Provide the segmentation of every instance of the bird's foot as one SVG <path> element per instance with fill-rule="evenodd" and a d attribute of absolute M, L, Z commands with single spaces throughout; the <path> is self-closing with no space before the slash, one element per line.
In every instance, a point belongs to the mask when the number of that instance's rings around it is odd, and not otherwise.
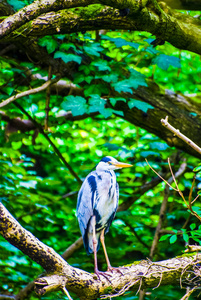
<path fill-rule="evenodd" d="M 113 271 L 120 273 L 122 276 L 123 274 L 120 269 L 121 268 L 116 267 L 108 266 L 107 272 L 109 272 L 113 273 Z"/>
<path fill-rule="evenodd" d="M 99 280 L 101 280 L 100 276 L 102 275 L 104 277 L 111 283 L 110 279 L 108 278 L 112 276 L 111 274 L 106 274 L 106 272 L 98 271 L 100 270 L 95 270 L 94 276 L 95 274 L 97 276 Z"/>

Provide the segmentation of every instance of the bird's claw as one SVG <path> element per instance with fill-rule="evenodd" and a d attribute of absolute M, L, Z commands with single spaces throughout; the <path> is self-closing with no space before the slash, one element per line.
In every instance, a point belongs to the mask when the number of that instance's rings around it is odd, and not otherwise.
<path fill-rule="evenodd" d="M 123 274 L 119 268 L 110 266 L 109 268 L 108 266 L 107 272 L 109 272 L 113 273 L 113 271 L 115 271 L 121 274 L 122 276 Z"/>
<path fill-rule="evenodd" d="M 107 277 L 111 277 L 113 275 L 109 274 L 106 274 L 106 272 L 102 272 L 98 270 L 96 270 L 94 274 L 96 275 L 99 280 L 101 280 L 100 275 L 101 275 L 111 283 L 110 279 Z"/>

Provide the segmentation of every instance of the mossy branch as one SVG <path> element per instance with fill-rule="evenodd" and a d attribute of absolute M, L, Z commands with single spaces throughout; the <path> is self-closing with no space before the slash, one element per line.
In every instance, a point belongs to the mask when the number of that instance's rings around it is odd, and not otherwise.
<path fill-rule="evenodd" d="M 82 299 L 92 299 L 112 297 L 118 296 L 130 289 L 137 291 L 140 289 L 157 287 L 161 285 L 179 285 L 180 281 L 184 284 L 192 283 L 192 278 L 196 276 L 197 267 L 201 260 L 201 254 L 197 253 L 189 254 L 187 253 L 179 257 L 154 263 L 149 260 L 140 261 L 128 266 L 121 267 L 121 271 L 123 275 L 117 272 L 111 273 L 110 282 L 103 276 L 100 280 L 94 275 L 82 270 L 72 267 L 59 255 L 51 248 L 47 246 L 40 241 L 28 231 L 22 227 L 0 202 L 0 232 L 5 239 L 43 267 L 49 274 L 46 276 L 36 279 L 35 284 L 35 289 L 38 295 L 42 295 L 49 291 L 50 292 L 57 290 L 66 288 L 76 294 Z"/>

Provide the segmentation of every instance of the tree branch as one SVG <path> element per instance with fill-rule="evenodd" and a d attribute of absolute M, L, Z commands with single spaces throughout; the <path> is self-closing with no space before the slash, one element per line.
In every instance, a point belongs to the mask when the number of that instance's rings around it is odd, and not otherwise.
<path fill-rule="evenodd" d="M 82 182 L 78 175 L 76 173 L 70 165 L 65 159 L 61 153 L 49 137 L 44 131 L 41 125 L 36 122 L 26 111 L 21 105 L 16 102 L 14 104 L 28 117 L 40 132 L 43 135 L 53 148 L 56 153 L 61 160 L 68 169 L 71 174 L 75 177 L 79 184 L 82 184 Z"/>
<path fill-rule="evenodd" d="M 61 3 L 61 1 L 49 0 L 42 4 L 37 1 L 21 10 L 14 15 L 3 21 L 0 25 L 0 36 L 4 37 L 1 41 L 12 41 L 16 42 L 23 39 L 28 39 L 33 37 L 49 35 L 61 33 L 62 34 L 77 32 L 84 30 L 88 31 L 104 29 L 120 29 L 144 31 L 157 35 L 157 38 L 167 41 L 177 48 L 192 51 L 201 55 L 201 32 L 199 28 L 201 21 L 190 16 L 179 13 L 175 13 L 166 6 L 163 11 L 158 5 L 153 5 L 153 1 L 138 1 L 124 0 L 118 1 L 110 0 L 78 1 L 65 1 Z M 101 8 L 91 13 L 91 5 L 88 4 L 96 4 L 107 5 Z M 125 8 L 129 9 L 129 13 L 126 17 L 121 15 L 121 9 Z M 67 10 L 73 7 L 79 7 L 79 11 Z M 81 7 L 88 5 L 85 9 Z M 143 2 L 147 6 L 142 6 Z"/>
<path fill-rule="evenodd" d="M 190 146 L 196 151 L 200 154 L 201 154 L 201 148 L 198 146 L 191 140 L 183 134 L 177 129 L 176 129 L 171 125 L 170 125 L 168 121 L 168 117 L 167 115 L 165 119 L 161 119 L 161 121 L 162 125 L 166 127 L 166 128 L 172 132 L 186 143 Z"/>
<path fill-rule="evenodd" d="M 167 184 L 164 190 L 164 195 L 163 202 L 162 202 L 159 214 L 159 220 L 156 229 L 154 237 L 150 251 L 150 258 L 153 259 L 158 243 L 161 232 L 162 226 L 164 220 L 164 216 L 165 214 L 168 201 L 169 193 L 169 187 Z M 175 178 L 177 178 L 182 175 L 185 171 L 187 165 L 186 162 L 183 162 L 178 170 L 175 175 Z M 173 181 L 173 177 L 170 177 L 168 181 L 168 182 L 170 185 Z"/>
<path fill-rule="evenodd" d="M 0 103 L 0 107 L 3 107 L 18 99 L 23 97 L 26 96 L 40 92 L 48 88 L 48 86 L 49 86 L 57 82 L 60 78 L 60 76 L 58 77 L 53 78 L 55 79 L 49 80 L 42 85 L 42 86 L 32 89 L 19 93 L 18 94 L 11 97 L 7 99 Z"/>
<path fill-rule="evenodd" d="M 71 267 L 66 261 L 51 248 L 41 242 L 28 231 L 21 226 L 11 215 L 4 206 L 0 202 L 0 232 L 6 240 L 19 249 L 44 268 L 52 274 L 37 279 L 35 282 L 35 289 L 38 294 L 42 295 L 49 291 L 62 290 L 65 285 L 68 290 L 77 294 L 80 299 L 95 299 L 99 297 L 104 298 L 114 295 L 118 295 L 130 289 L 135 290 L 148 287 L 152 288 L 158 286 L 159 284 L 164 285 L 170 284 L 175 285 L 179 285 L 181 274 L 183 283 L 188 283 L 191 279 L 191 283 L 198 264 L 201 262 L 201 254 L 192 255 L 186 254 L 180 257 L 175 258 L 155 263 L 149 261 L 142 261 L 129 266 L 121 267 L 122 274 L 116 272 L 111 274 L 110 282 L 103 276 L 99 281 L 96 276 L 79 269 Z"/>

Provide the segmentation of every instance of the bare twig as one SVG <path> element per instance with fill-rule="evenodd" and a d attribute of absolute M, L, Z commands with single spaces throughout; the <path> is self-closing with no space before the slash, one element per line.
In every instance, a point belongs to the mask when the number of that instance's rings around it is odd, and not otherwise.
<path fill-rule="evenodd" d="M 45 119 L 44 130 L 48 130 L 48 121 L 50 106 L 49 108 L 50 98 L 50 94 L 51 90 L 50 85 L 47 87 L 46 94 L 46 102 L 45 113 L 46 111 Z M 50 81 L 52 77 L 52 67 L 50 64 L 48 74 L 48 81 Z"/>
<path fill-rule="evenodd" d="M 44 90 L 49 86 L 57 82 L 60 78 L 60 76 L 56 76 L 58 77 L 53 78 L 55 79 L 49 80 L 39 87 L 22 92 L 7 99 L 0 103 L 0 107 L 3 107 L 18 99 L 23 97 L 26 96 L 37 93 Z"/>
<path fill-rule="evenodd" d="M 157 174 L 158 176 L 159 177 L 170 187 L 176 191 L 178 192 L 178 190 L 170 185 L 170 183 L 163 178 L 158 172 L 154 170 L 148 162 L 148 161 L 145 157 L 145 160 L 153 172 Z"/>
<path fill-rule="evenodd" d="M 180 300 L 188 300 L 191 294 L 195 291 L 196 287 L 193 288 L 188 291 L 187 292 Z"/>
<path fill-rule="evenodd" d="M 64 293 L 65 293 L 69 300 L 73 300 L 73 299 L 70 295 L 68 291 L 64 285 L 62 288 L 62 289 Z"/>
<path fill-rule="evenodd" d="M 41 125 L 34 120 L 26 111 L 21 105 L 16 102 L 13 103 L 33 122 L 40 132 L 43 135 L 53 148 L 55 152 L 64 164 L 68 169 L 71 174 L 75 177 L 79 184 L 83 183 L 76 173 L 72 168 L 68 162 L 65 159 L 59 150 L 55 145 L 51 139 L 49 137 L 44 131 Z"/>
<path fill-rule="evenodd" d="M 15 296 L 6 295 L 0 294 L 0 300 L 16 300 Z"/>
<path fill-rule="evenodd" d="M 181 139 L 194 149 L 196 151 L 200 154 L 201 154 L 201 148 L 194 143 L 194 142 L 184 135 L 177 129 L 176 129 L 171 125 L 170 125 L 168 121 L 168 117 L 167 115 L 165 119 L 161 119 L 161 121 L 162 125 L 166 127 L 166 128 L 172 132 Z"/>
<path fill-rule="evenodd" d="M 173 179 L 176 186 L 176 188 L 172 187 L 173 186 L 169 184 L 168 181 L 167 181 L 160 176 L 150 165 L 147 160 L 148 159 L 145 159 L 147 163 L 150 167 L 159 177 L 163 179 L 163 181 L 167 183 L 169 187 L 170 187 L 179 193 L 179 194 L 185 203 L 187 207 L 194 216 L 196 216 L 201 222 L 201 216 L 200 216 L 196 213 L 197 212 L 193 210 L 191 204 L 195 202 L 199 196 L 199 194 L 193 201 L 192 199 L 190 206 L 189 204 L 186 200 L 183 194 L 180 190 L 177 183 L 175 178 L 176 174 L 175 173 L 175 177 L 174 175 L 170 164 L 169 158 L 168 160 L 169 166 L 172 176 Z"/>
<path fill-rule="evenodd" d="M 164 195 L 163 202 L 162 202 L 159 214 L 159 218 L 158 225 L 157 225 L 154 237 L 150 251 L 149 257 L 151 258 L 149 259 L 153 259 L 158 243 L 160 234 L 160 231 L 162 227 L 163 222 L 166 209 L 169 195 L 169 188 L 167 184 L 165 188 Z"/>
<path fill-rule="evenodd" d="M 83 240 L 81 236 L 79 239 L 78 239 L 72 244 L 63 252 L 62 257 L 66 260 L 73 255 L 73 253 L 77 250 L 83 245 Z"/>

